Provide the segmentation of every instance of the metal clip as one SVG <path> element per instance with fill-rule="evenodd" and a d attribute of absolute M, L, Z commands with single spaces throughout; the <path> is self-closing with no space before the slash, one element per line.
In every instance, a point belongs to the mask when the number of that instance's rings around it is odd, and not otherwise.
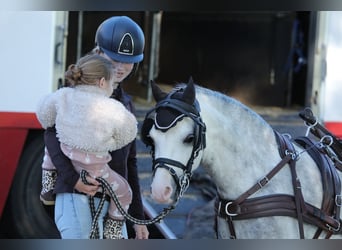
<path fill-rule="evenodd" d="M 182 175 L 179 179 L 179 187 L 180 185 L 179 197 L 182 197 L 189 186 L 190 182 L 190 180 L 189 175 L 186 174 Z"/>
<path fill-rule="evenodd" d="M 285 155 L 290 155 L 292 160 L 298 160 L 299 158 L 299 153 L 297 151 L 293 152 L 287 149 L 286 151 L 285 149 Z"/>
<path fill-rule="evenodd" d="M 331 146 L 333 143 L 334 142 L 332 136 L 328 135 L 324 135 L 320 140 L 321 143 L 326 146 Z M 329 143 L 326 143 L 326 139 L 330 140 L 329 141 Z"/>

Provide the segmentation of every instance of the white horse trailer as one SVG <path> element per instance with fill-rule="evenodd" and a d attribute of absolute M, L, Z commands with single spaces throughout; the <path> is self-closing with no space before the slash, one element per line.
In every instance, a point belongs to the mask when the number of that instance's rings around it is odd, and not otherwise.
<path fill-rule="evenodd" d="M 309 59 L 309 64 L 311 63 L 312 67 L 311 74 L 308 78 L 312 87 L 311 91 L 308 92 L 309 96 L 309 103 L 319 121 L 323 123 L 325 127 L 338 137 L 342 138 L 342 72 L 341 68 L 342 52 L 342 11 L 323 11 L 316 14 L 316 30 L 313 31 L 314 35 L 314 45 L 312 60 Z"/>
<path fill-rule="evenodd" d="M 0 70 L 1 76 L 0 107 L 0 168 L 3 169 L 0 179 L 1 186 L 0 203 L 1 227 L 13 237 L 26 238 L 53 238 L 58 237 L 58 232 L 48 214 L 37 198 L 36 190 L 40 188 L 42 150 L 44 146 L 43 135 L 43 130 L 36 118 L 35 113 L 37 102 L 41 96 L 55 90 L 63 83 L 65 64 L 66 38 L 67 34 L 68 16 L 67 12 L 61 11 L 0 11 L 0 47 L 2 58 Z"/>
<path fill-rule="evenodd" d="M 54 208 L 45 208 L 39 200 L 39 194 L 41 187 L 41 165 L 44 147 L 43 130 L 35 115 L 37 101 L 44 95 L 56 90 L 64 84 L 64 73 L 66 68 L 68 27 L 70 23 L 70 13 L 63 11 L 0 11 L 0 49 L 2 57 L 0 71 L 1 76 L 0 105 L 0 167 L 3 171 L 0 177 L 1 188 L 0 197 L 0 238 L 58 238 L 59 234 L 51 217 Z M 149 228 L 151 237 L 176 238 L 163 222 Z M 148 219 L 156 213 L 144 199 L 143 203 L 145 213 Z"/>

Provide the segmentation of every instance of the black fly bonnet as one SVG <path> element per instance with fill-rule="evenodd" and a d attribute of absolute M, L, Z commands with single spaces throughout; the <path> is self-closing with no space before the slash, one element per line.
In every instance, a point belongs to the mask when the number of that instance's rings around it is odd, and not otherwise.
<path fill-rule="evenodd" d="M 205 139 L 205 134 L 206 128 L 200 116 L 200 107 L 198 102 L 195 98 L 195 92 L 193 82 L 189 81 L 188 85 L 183 87 L 176 87 L 173 91 L 168 94 L 164 93 L 157 87 L 155 83 L 151 83 L 153 93 L 157 103 L 155 107 L 147 113 L 141 128 L 141 138 L 144 143 L 152 148 L 153 166 L 153 175 L 158 167 L 161 167 L 167 169 L 173 177 L 177 185 L 179 198 L 188 186 L 192 168 L 193 161 L 201 150 L 205 148 L 206 144 Z M 165 158 L 160 158 L 154 159 L 154 147 L 152 139 L 149 137 L 149 133 L 154 124 L 155 129 L 165 132 L 177 124 L 178 121 L 180 121 L 185 117 L 190 117 L 194 122 L 194 127 L 193 150 L 186 165 L 183 164 L 177 161 Z M 167 165 L 177 167 L 183 170 L 183 175 L 179 177 L 174 170 Z"/>

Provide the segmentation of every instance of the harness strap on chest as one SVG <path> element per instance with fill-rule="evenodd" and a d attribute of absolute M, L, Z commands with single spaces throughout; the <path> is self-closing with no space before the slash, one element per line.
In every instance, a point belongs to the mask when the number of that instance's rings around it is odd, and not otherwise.
<path fill-rule="evenodd" d="M 226 213 L 227 207 L 231 204 L 232 200 L 221 200 L 217 199 L 215 205 L 219 216 L 226 219 L 239 220 L 273 216 L 287 216 L 297 218 L 296 204 L 295 201 L 294 196 L 290 195 L 282 194 L 276 194 L 272 195 L 268 195 L 260 197 L 252 198 L 248 199 L 234 209 L 230 209 L 230 213 L 234 215 L 232 217 Z M 305 203 L 305 211 L 303 214 L 303 221 L 314 225 L 318 227 L 328 231 L 332 228 L 339 229 L 339 221 L 328 215 L 309 203 Z"/>
<path fill-rule="evenodd" d="M 282 157 L 286 157 L 286 152 L 288 152 L 293 155 L 293 157 L 291 161 L 289 161 L 289 165 L 291 173 L 293 190 L 294 192 L 294 197 L 296 208 L 296 214 L 298 223 L 299 233 L 301 239 L 305 239 L 304 238 L 303 213 L 305 212 L 305 205 L 304 198 L 302 193 L 301 184 L 296 171 L 296 161 L 298 156 L 293 145 L 287 136 L 282 135 L 274 130 L 279 147 L 279 152 L 281 156 Z"/>
<path fill-rule="evenodd" d="M 296 142 L 306 149 L 310 156 L 313 158 L 321 172 L 323 191 L 323 197 L 321 209 L 324 213 L 331 215 L 334 219 L 338 221 L 340 220 L 341 198 L 341 182 L 338 174 L 333 162 L 329 160 L 329 159 L 324 153 L 310 138 L 306 137 L 299 137 L 295 139 Z M 316 234 L 314 238 L 318 237 L 321 230 L 319 230 Z M 329 233 L 330 235 L 331 237 L 331 230 Z"/>
<path fill-rule="evenodd" d="M 334 233 L 341 233 L 341 228 L 340 209 L 341 205 L 340 198 L 341 183 L 335 168 L 331 164 L 327 164 L 327 158 L 321 154 L 318 153 L 314 159 L 319 167 L 322 174 L 323 190 L 324 195 L 321 209 L 305 202 L 301 190 L 300 182 L 295 171 L 295 159 L 290 157 L 297 154 L 286 154 L 286 149 L 290 148 L 290 152 L 294 152 L 293 145 L 289 145 L 289 140 L 276 133 L 277 138 L 280 149 L 282 160 L 264 178 L 235 200 L 228 200 L 218 199 L 215 205 L 217 209 L 217 215 L 227 220 L 231 232 L 232 238 L 236 238 L 236 234 L 234 229 L 233 220 L 237 220 L 262 217 L 271 216 L 290 216 L 298 219 L 299 229 L 301 238 L 304 238 L 303 222 L 309 223 L 315 225 L 320 229 L 315 233 L 315 238 L 319 237 L 321 229 L 326 230 L 328 239 Z M 290 164 L 292 176 L 295 196 L 280 194 L 269 195 L 255 198 L 247 198 L 266 184 L 286 163 Z M 309 144 L 308 147 L 318 149 Z M 324 190 L 330 190 L 328 193 Z"/>
<path fill-rule="evenodd" d="M 236 216 L 238 213 L 237 209 L 239 205 L 247 200 L 247 198 L 256 192 L 267 184 L 285 165 L 292 160 L 293 156 L 293 155 L 289 154 L 286 154 L 282 159 L 272 170 L 249 189 L 238 197 L 238 198 L 232 201 L 228 201 L 224 206 L 221 206 L 222 201 L 221 199 L 219 203 L 217 203 L 217 207 L 218 215 L 226 214 L 226 216 L 224 216 L 228 222 L 231 233 L 231 238 L 236 238 L 236 236 L 232 220 L 237 218 Z M 221 209 L 224 209 L 222 214 Z M 280 143 L 283 144 L 283 142 Z M 234 211 L 236 212 L 231 212 Z"/>

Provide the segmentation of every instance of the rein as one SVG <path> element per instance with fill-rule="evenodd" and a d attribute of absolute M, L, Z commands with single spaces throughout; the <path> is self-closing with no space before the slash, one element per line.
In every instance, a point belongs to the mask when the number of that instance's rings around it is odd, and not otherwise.
<path fill-rule="evenodd" d="M 173 204 L 168 207 L 163 209 L 161 213 L 154 218 L 149 220 L 143 220 L 135 218 L 126 212 L 122 206 L 115 193 L 110 185 L 106 180 L 101 177 L 97 177 L 96 180 L 101 183 L 103 191 L 101 199 L 97 210 L 95 210 L 94 201 L 94 197 L 89 196 L 89 199 L 92 217 L 93 220 L 90 235 L 90 239 L 99 238 L 98 221 L 100 213 L 103 208 L 104 203 L 106 199 L 106 194 L 107 192 L 112 200 L 113 200 L 119 211 L 125 218 L 135 224 L 144 225 L 149 225 L 160 222 L 163 218 L 169 214 L 175 207 Z M 89 185 L 90 183 L 85 179 L 88 174 L 86 170 L 82 170 L 80 174 L 81 178 L 84 183 Z"/>

